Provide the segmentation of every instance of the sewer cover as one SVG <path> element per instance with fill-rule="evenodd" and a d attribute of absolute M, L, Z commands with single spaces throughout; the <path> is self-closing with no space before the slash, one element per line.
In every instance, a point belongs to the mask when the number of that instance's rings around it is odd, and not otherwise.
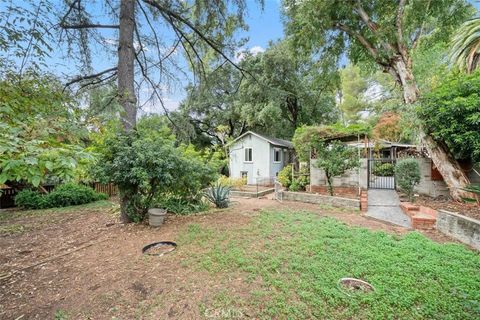
<path fill-rule="evenodd" d="M 344 293 L 349 296 L 354 293 L 367 293 L 375 290 L 373 286 L 367 282 L 359 279 L 353 278 L 341 278 L 338 283 L 340 290 Z"/>
<path fill-rule="evenodd" d="M 155 242 L 147 245 L 142 249 L 142 253 L 147 255 L 156 256 L 161 256 L 167 253 L 171 252 L 175 250 L 177 246 L 175 242 L 167 241 L 163 241 L 159 242 Z"/>

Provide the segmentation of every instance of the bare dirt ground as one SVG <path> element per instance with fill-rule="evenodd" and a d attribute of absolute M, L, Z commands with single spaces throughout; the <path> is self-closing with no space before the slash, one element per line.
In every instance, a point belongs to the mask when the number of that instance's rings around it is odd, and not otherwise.
<path fill-rule="evenodd" d="M 199 306 L 210 301 L 219 290 L 233 289 L 237 292 L 252 290 L 239 278 L 224 279 L 183 266 L 182 261 L 188 253 L 179 246 L 176 251 L 161 257 L 142 256 L 141 248 L 152 242 L 164 240 L 176 241 L 180 233 L 193 223 L 228 232 L 229 228 L 248 223 L 261 209 L 286 208 L 316 212 L 320 215 L 331 216 L 351 225 L 398 234 L 406 233 L 406 229 L 363 217 L 359 213 L 299 203 L 280 202 L 270 199 L 245 199 L 235 198 L 231 208 L 206 214 L 189 216 L 169 216 L 162 227 L 155 229 L 145 225 L 120 225 L 108 205 L 82 207 L 46 214 L 25 216 L 18 212 L 0 213 L 2 230 L 18 230 L 0 234 L 0 319 L 52 319 L 62 311 L 71 319 L 194 319 L 201 318 Z M 434 232 L 425 234 L 434 240 L 443 242 L 449 239 Z"/>
<path fill-rule="evenodd" d="M 443 209 L 449 211 L 458 213 L 463 215 L 469 217 L 480 220 L 480 206 L 475 203 L 463 203 L 455 201 L 445 198 L 434 199 L 429 197 L 422 196 L 417 199 L 416 200 L 415 204 L 426 206 L 435 209 Z"/>

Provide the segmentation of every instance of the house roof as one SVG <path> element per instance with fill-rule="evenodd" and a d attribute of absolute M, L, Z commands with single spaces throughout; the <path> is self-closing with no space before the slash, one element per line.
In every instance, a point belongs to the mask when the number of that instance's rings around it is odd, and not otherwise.
<path fill-rule="evenodd" d="M 418 145 L 393 142 L 386 140 L 382 139 L 379 139 L 375 140 L 370 140 L 367 145 L 367 147 L 372 148 L 374 149 L 376 141 L 383 148 L 395 147 L 414 148 L 419 147 L 417 146 Z M 352 142 L 347 142 L 347 144 L 353 147 L 364 148 L 365 146 L 365 142 L 363 141 L 358 142 L 356 141 L 350 141 Z"/>
<path fill-rule="evenodd" d="M 266 141 L 275 146 L 283 147 L 291 149 L 293 148 L 293 146 L 292 142 L 285 140 L 277 138 L 274 138 L 259 134 L 252 131 L 248 131 L 238 137 L 229 144 L 232 144 L 241 139 L 249 134 L 255 135 L 256 136 Z"/>

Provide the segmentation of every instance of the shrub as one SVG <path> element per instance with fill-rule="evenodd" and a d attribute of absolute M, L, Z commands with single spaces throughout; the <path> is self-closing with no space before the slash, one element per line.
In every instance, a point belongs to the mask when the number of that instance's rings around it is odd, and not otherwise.
<path fill-rule="evenodd" d="M 230 200 L 229 198 L 230 196 L 230 187 L 224 186 L 221 185 L 217 183 L 209 188 L 204 192 L 205 197 L 211 202 L 218 208 L 227 208 L 229 204 Z"/>
<path fill-rule="evenodd" d="M 43 199 L 42 195 L 35 191 L 28 189 L 27 189 L 20 191 L 15 197 L 15 204 L 19 207 L 26 209 L 38 209 L 43 208 Z"/>
<path fill-rule="evenodd" d="M 383 176 L 387 177 L 394 176 L 394 170 L 395 166 L 391 163 L 387 163 L 389 162 L 385 163 L 376 163 L 374 167 L 373 168 L 372 173 L 377 176 Z"/>
<path fill-rule="evenodd" d="M 21 190 L 15 198 L 15 202 L 17 206 L 27 209 L 40 209 L 70 206 L 84 204 L 100 200 L 104 200 L 108 198 L 107 194 L 98 193 L 88 186 L 73 184 L 64 184 L 56 188 L 51 192 L 47 194 L 42 194 L 32 190 Z"/>
<path fill-rule="evenodd" d="M 206 211 L 209 207 L 208 203 L 199 199 L 186 199 L 182 197 L 173 195 L 162 195 L 153 201 L 155 207 L 162 208 L 170 212 L 180 215 L 186 215 L 198 212 Z"/>
<path fill-rule="evenodd" d="M 339 141 L 335 140 L 329 143 L 320 142 L 316 147 L 317 151 L 317 159 L 314 165 L 325 171 L 326 179 L 327 177 L 328 188 L 330 195 L 334 196 L 333 185 L 333 177 L 344 174 L 347 170 L 355 168 L 359 166 L 359 156 L 358 158 L 357 150 L 344 144 Z"/>
<path fill-rule="evenodd" d="M 410 201 L 413 201 L 413 196 L 414 188 L 420 181 L 421 177 L 420 168 L 418 162 L 414 159 L 406 159 L 398 162 L 395 167 L 395 176 L 396 182 L 402 192 L 406 193 Z"/>
<path fill-rule="evenodd" d="M 242 190 L 243 188 L 247 183 L 247 178 L 237 178 L 227 177 L 223 175 L 217 180 L 217 183 L 223 186 L 229 187 L 233 189 Z"/>
<path fill-rule="evenodd" d="M 288 189 L 292 183 L 292 165 L 290 164 L 286 166 L 278 173 L 277 179 L 282 185 L 284 187 Z"/>
<path fill-rule="evenodd" d="M 301 187 L 297 180 L 294 180 L 290 185 L 288 190 L 291 191 L 296 192 L 301 190 Z"/>
<path fill-rule="evenodd" d="M 47 200 L 49 207 L 62 207 L 83 204 L 93 202 L 99 200 L 104 200 L 108 198 L 105 194 L 94 192 L 96 191 L 87 186 L 75 184 L 66 184 L 59 186 L 47 195 Z"/>
<path fill-rule="evenodd" d="M 175 147 L 173 141 L 159 137 L 152 138 L 147 134 L 143 135 L 136 132 L 119 134 L 111 139 L 107 140 L 94 174 L 103 182 L 114 182 L 118 187 L 120 192 L 121 210 L 121 217 L 123 221 L 128 222 L 132 221 L 139 222 L 144 219 L 149 208 L 154 204 L 154 200 L 164 197 L 173 197 L 189 202 L 197 203 L 201 190 L 210 184 L 216 177 L 214 170 L 201 159 L 200 155 L 191 148 Z"/>

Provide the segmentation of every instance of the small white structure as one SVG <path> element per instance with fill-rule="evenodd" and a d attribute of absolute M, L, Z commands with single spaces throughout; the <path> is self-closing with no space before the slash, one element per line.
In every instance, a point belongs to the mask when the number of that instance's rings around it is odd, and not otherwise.
<path fill-rule="evenodd" d="M 231 177 L 236 178 L 247 177 L 247 184 L 259 184 L 264 185 L 273 184 L 273 180 L 284 166 L 292 161 L 293 149 L 293 144 L 289 141 L 264 136 L 251 131 L 247 131 L 229 144 L 229 157 L 230 173 Z"/>

